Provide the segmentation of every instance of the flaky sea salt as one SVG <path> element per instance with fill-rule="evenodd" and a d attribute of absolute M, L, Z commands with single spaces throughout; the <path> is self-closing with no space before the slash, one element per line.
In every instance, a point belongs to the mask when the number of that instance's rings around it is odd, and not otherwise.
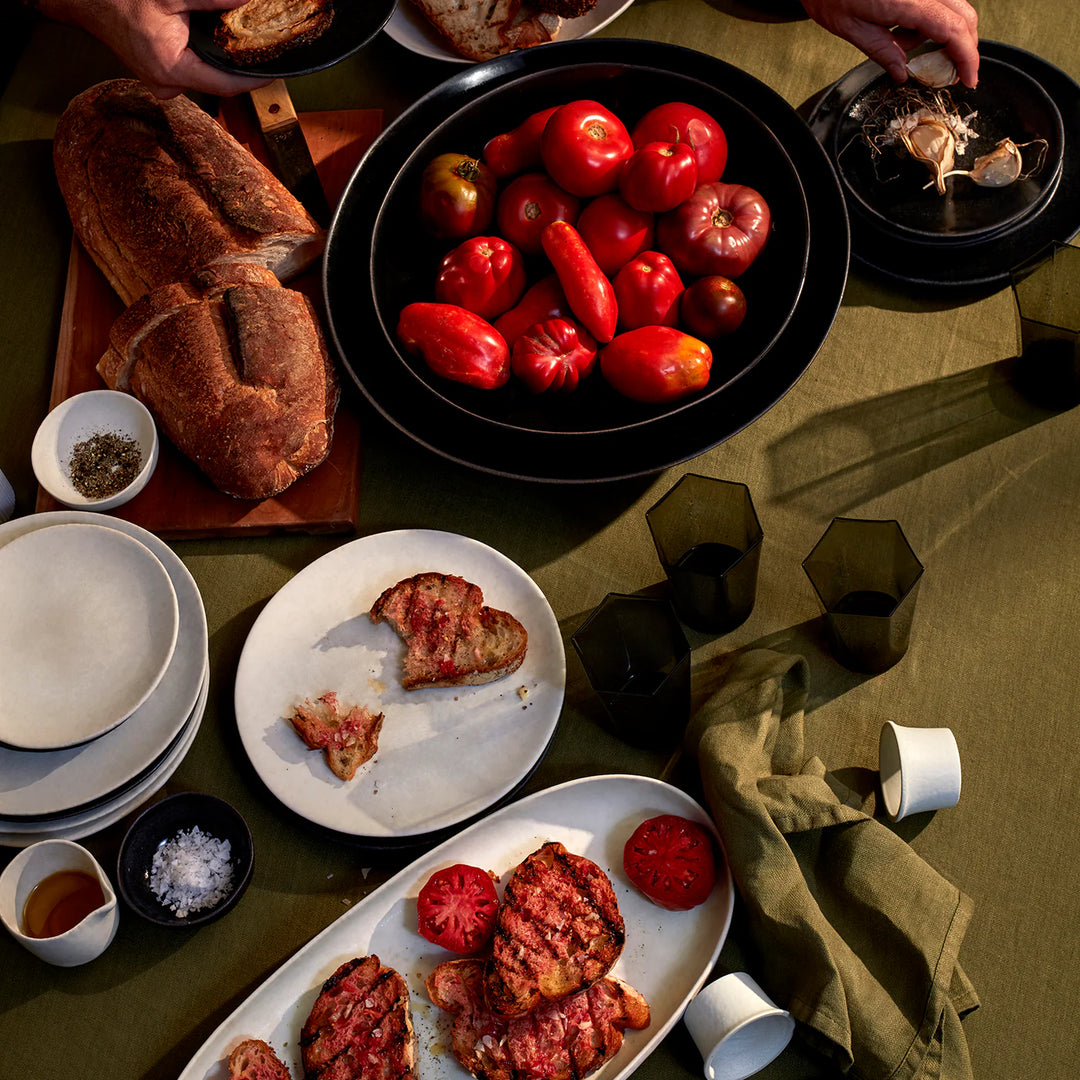
<path fill-rule="evenodd" d="M 160 845 L 151 861 L 150 887 L 161 902 L 181 918 L 217 904 L 228 895 L 232 888 L 231 846 L 229 840 L 220 840 L 194 826 L 189 830 L 182 830 L 174 837 Z"/>

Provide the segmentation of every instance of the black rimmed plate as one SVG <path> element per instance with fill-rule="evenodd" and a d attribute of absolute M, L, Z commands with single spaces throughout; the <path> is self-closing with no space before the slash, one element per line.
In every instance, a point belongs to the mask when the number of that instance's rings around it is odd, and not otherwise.
<path fill-rule="evenodd" d="M 202 59 L 218 69 L 235 74 L 269 78 L 285 78 L 306 75 L 330 67 L 351 55 L 370 42 L 383 28 L 393 13 L 397 0 L 334 0 L 334 19 L 321 36 L 309 43 L 292 48 L 272 60 L 249 64 L 239 64 L 214 41 L 214 31 L 220 20 L 220 13 L 215 11 L 193 11 L 190 16 L 189 47 Z"/>
<path fill-rule="evenodd" d="M 476 468 L 514 477 L 559 482 L 589 482 L 649 474 L 703 452 L 753 421 L 783 396 L 808 366 L 832 324 L 846 278 L 848 235 L 843 199 L 828 159 L 790 106 L 760 81 L 714 58 L 687 49 L 650 42 L 606 39 L 547 46 L 476 66 L 436 88 L 383 133 L 354 174 L 330 231 L 323 271 L 331 333 L 346 366 L 365 395 L 396 426 L 437 453 Z M 383 264 L 371 257 L 371 238 L 379 223 L 381 198 L 410 164 L 417 144 L 444 130 L 456 113 L 473 102 L 490 103 L 497 88 L 512 96 L 521 88 L 524 111 L 549 87 L 559 85 L 570 71 L 589 81 L 593 98 L 606 83 L 640 95 L 644 86 L 650 105 L 695 94 L 705 108 L 719 101 L 740 103 L 732 132 L 768 132 L 771 138 L 760 147 L 779 146 L 790 164 L 781 170 L 796 208 L 770 241 L 780 311 L 768 337 L 759 340 L 757 354 L 726 369 L 722 353 L 716 359 L 717 390 L 666 412 L 647 412 L 620 400 L 607 415 L 582 417 L 559 428 L 549 414 L 531 427 L 512 413 L 480 415 L 447 398 L 452 390 L 433 391 L 396 353 L 379 318 L 378 291 L 404 287 L 384 279 Z M 731 135 L 731 163 L 724 179 L 769 188 L 769 178 L 748 160 L 745 174 Z M 823 221 L 818 251 L 805 228 L 803 205 L 810 207 L 810 219 Z M 769 307 L 772 284 L 763 261 L 759 280 Z M 400 277 L 415 280 L 417 268 L 402 267 Z M 755 267 L 742 279 L 750 296 Z M 783 206 L 774 204 L 774 219 L 783 222 Z M 763 151 L 763 158 L 774 164 L 782 159 Z M 795 265 L 779 265 L 785 251 Z"/>
<path fill-rule="evenodd" d="M 851 223 L 852 261 L 892 281 L 922 289 L 974 292 L 991 291 L 1008 285 L 1010 268 L 1028 259 L 1055 239 L 1069 239 L 1080 229 L 1080 151 L 1070 134 L 1080 129 L 1080 86 L 1057 67 L 1031 53 L 1003 43 L 982 40 L 979 47 L 987 72 L 980 77 L 980 89 L 991 71 L 1015 70 L 1037 85 L 1056 109 L 1062 124 L 1061 166 L 1055 177 L 1043 176 L 1044 191 L 1032 196 L 1028 209 L 1017 214 L 1005 210 L 1001 227 L 959 240 L 940 240 L 886 226 L 880 214 L 869 212 L 847 185 L 846 192 Z M 853 99 L 880 75 L 880 68 L 869 60 L 842 77 L 822 94 L 810 112 L 808 124 L 834 160 L 838 149 L 836 133 Z M 990 196 L 1005 189 L 986 189 Z M 948 181 L 969 184 L 964 177 Z"/>

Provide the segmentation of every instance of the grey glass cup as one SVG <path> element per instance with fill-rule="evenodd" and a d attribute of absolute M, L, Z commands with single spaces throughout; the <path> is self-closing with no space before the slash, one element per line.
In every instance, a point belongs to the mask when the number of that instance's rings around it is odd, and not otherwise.
<path fill-rule="evenodd" d="M 763 534 L 747 485 L 688 473 L 645 513 L 659 559 L 667 577 L 676 612 L 689 627 L 706 632 L 727 633 L 746 621 L 754 607 Z"/>
<path fill-rule="evenodd" d="M 613 731 L 628 742 L 645 747 L 667 747 L 679 742 L 690 716 L 690 648 L 671 603 L 664 598 L 609 593 L 571 637 L 590 682 L 601 701 Z"/>
<path fill-rule="evenodd" d="M 837 660 L 851 670 L 867 673 L 881 673 L 896 664 L 907 652 L 918 589 L 924 569 L 896 520 L 875 520 L 835 517 L 802 565 L 823 608 L 830 649 Z"/>

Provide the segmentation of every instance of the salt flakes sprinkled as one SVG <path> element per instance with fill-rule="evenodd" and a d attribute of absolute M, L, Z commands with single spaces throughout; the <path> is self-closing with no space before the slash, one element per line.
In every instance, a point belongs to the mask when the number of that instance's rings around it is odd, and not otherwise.
<path fill-rule="evenodd" d="M 174 837 L 160 845 L 153 857 L 149 884 L 158 899 L 180 918 L 216 905 L 232 891 L 231 846 L 229 840 L 221 840 L 201 831 L 197 825 L 188 830 L 182 830 Z"/>

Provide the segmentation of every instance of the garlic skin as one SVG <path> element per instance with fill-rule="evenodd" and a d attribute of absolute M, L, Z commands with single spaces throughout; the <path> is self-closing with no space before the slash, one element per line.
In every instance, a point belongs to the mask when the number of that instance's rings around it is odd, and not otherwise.
<path fill-rule="evenodd" d="M 934 185 L 939 194 L 945 195 L 945 176 L 951 172 L 955 163 L 955 140 L 949 127 L 938 119 L 922 118 L 911 129 L 900 131 L 900 137 L 909 154 L 926 165 L 934 175 Z"/>
<path fill-rule="evenodd" d="M 1016 181 L 1020 176 L 1022 169 L 1022 157 L 1017 145 L 1012 139 L 1004 138 L 997 145 L 994 150 L 977 158 L 968 174 L 971 180 L 980 186 L 993 187 L 1004 187 Z"/>
<path fill-rule="evenodd" d="M 908 73 L 919 82 L 928 87 L 938 89 L 955 84 L 959 79 L 955 64 L 943 49 L 920 54 L 909 59 L 906 65 Z"/>

